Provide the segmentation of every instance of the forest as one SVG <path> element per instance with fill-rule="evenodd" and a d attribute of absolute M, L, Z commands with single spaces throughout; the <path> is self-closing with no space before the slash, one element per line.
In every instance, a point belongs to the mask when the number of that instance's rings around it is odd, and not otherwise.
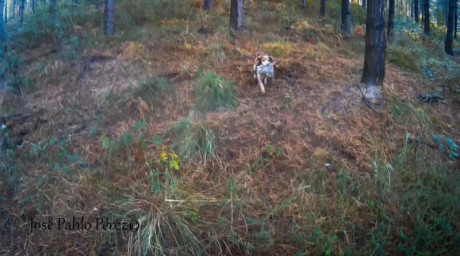
<path fill-rule="evenodd" d="M 0 0 L 0 255 L 373 255 L 460 255 L 460 77 L 459 0 L 47 0 Z"/>

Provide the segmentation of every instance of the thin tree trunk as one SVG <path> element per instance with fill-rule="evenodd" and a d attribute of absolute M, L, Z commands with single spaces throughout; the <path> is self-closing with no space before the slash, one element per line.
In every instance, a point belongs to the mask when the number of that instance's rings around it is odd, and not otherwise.
<path fill-rule="evenodd" d="M 320 17 L 325 17 L 326 1 L 327 0 L 321 0 L 320 7 Z"/>
<path fill-rule="evenodd" d="M 19 7 L 19 13 L 20 19 L 19 24 L 20 22 L 20 27 L 22 27 L 24 22 L 24 14 L 25 0 L 20 0 Z"/>
<path fill-rule="evenodd" d="M 35 14 L 35 0 L 32 0 L 32 13 Z"/>
<path fill-rule="evenodd" d="M 346 38 L 350 38 L 352 35 L 352 18 L 350 12 L 350 5 L 349 0 L 342 0 L 342 12 L 341 16 L 342 20 L 341 28 L 343 37 Z"/>
<path fill-rule="evenodd" d="M 419 8 L 418 1 L 420 0 L 414 0 L 414 21 L 417 23 L 419 23 Z"/>
<path fill-rule="evenodd" d="M 366 0 L 362 0 L 362 7 L 366 9 L 367 9 L 367 1 Z"/>
<path fill-rule="evenodd" d="M 4 25 L 3 12 L 6 0 L 0 0 L 0 18 L 1 16 L 0 23 L 0 60 L 3 60 L 3 47 L 5 35 L 4 34 Z"/>
<path fill-rule="evenodd" d="M 361 81 L 367 85 L 366 97 L 372 100 L 376 100 L 380 97 L 381 89 L 385 75 L 385 62 L 386 40 L 384 29 L 384 0 L 369 0 L 368 2 L 367 15 L 365 45 L 365 54 L 363 75 Z"/>
<path fill-rule="evenodd" d="M 5 17 L 4 21 L 5 27 L 8 23 L 8 1 L 5 1 Z"/>
<path fill-rule="evenodd" d="M 305 14 L 307 11 L 307 0 L 302 0 L 302 6 L 304 10 Z"/>
<path fill-rule="evenodd" d="M 104 18 L 105 16 L 104 23 L 104 31 L 105 35 L 111 36 L 114 35 L 114 16 L 115 0 L 106 0 L 105 3 L 105 11 Z"/>
<path fill-rule="evenodd" d="M 458 25 L 458 5 L 459 4 L 455 3 L 454 21 L 454 39 L 457 39 Z"/>
<path fill-rule="evenodd" d="M 389 0 L 388 25 L 388 30 L 387 32 L 388 36 L 388 40 L 391 42 L 393 40 L 394 36 L 394 25 L 395 7 L 395 0 Z"/>
<path fill-rule="evenodd" d="M 233 29 L 237 30 L 241 28 L 242 28 L 243 22 L 243 5 L 244 1 L 242 0 L 231 0 L 231 5 L 230 20 L 230 24 Z"/>
<path fill-rule="evenodd" d="M 416 1 L 412 0 L 410 4 L 410 20 L 415 20 L 414 9 L 415 2 Z"/>
<path fill-rule="evenodd" d="M 456 0 L 449 0 L 449 8 L 447 24 L 447 33 L 445 41 L 445 52 L 450 55 L 453 55 L 453 45 L 454 25 L 454 15 L 455 10 Z"/>
<path fill-rule="evenodd" d="M 203 10 L 210 10 L 211 4 L 211 0 L 204 0 L 203 3 Z"/>
<path fill-rule="evenodd" d="M 424 8 L 423 6 L 424 16 L 424 33 L 427 35 L 431 34 L 430 33 L 430 9 L 429 5 L 430 3 L 429 1 L 431 0 L 423 0 Z"/>

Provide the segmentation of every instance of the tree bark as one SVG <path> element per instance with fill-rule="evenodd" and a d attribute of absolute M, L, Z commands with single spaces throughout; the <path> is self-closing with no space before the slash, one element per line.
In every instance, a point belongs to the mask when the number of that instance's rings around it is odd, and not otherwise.
<path fill-rule="evenodd" d="M 320 7 L 320 17 L 325 17 L 325 11 L 326 7 L 325 9 L 326 5 L 326 0 L 321 0 Z"/>
<path fill-rule="evenodd" d="M 20 0 L 19 7 L 19 14 L 20 18 L 19 22 L 21 28 L 22 27 L 24 22 L 24 14 L 25 0 Z"/>
<path fill-rule="evenodd" d="M 8 23 L 8 1 L 5 1 L 5 10 L 4 8 L 5 12 L 5 17 L 4 21 L 5 27 Z"/>
<path fill-rule="evenodd" d="M 395 0 L 389 0 L 388 25 L 388 30 L 387 32 L 388 36 L 388 40 L 391 42 L 393 40 L 394 36 L 394 25 L 395 7 Z"/>
<path fill-rule="evenodd" d="M 430 33 L 430 3 L 429 1 L 431 0 L 423 0 L 423 4 L 424 20 L 424 33 L 425 35 L 429 35 Z"/>
<path fill-rule="evenodd" d="M 114 14 L 115 4 L 115 0 L 105 0 L 105 5 L 104 24 L 104 34 L 108 36 L 110 36 L 114 35 Z"/>
<path fill-rule="evenodd" d="M 420 0 L 414 0 L 414 21 L 417 23 L 419 23 L 419 8 L 418 1 Z"/>
<path fill-rule="evenodd" d="M 6 0 L 0 0 L 0 18 L 1 16 L 0 23 L 0 60 L 4 59 L 3 58 L 3 47 L 5 35 L 4 34 L 4 25 L 3 12 Z"/>
<path fill-rule="evenodd" d="M 343 37 L 346 38 L 350 38 L 352 35 L 352 18 L 350 12 L 350 5 L 349 0 L 342 0 L 342 12 L 341 16 L 342 20 L 341 28 Z"/>
<path fill-rule="evenodd" d="M 381 91 L 380 87 L 383 83 L 385 75 L 385 62 L 386 40 L 384 29 L 384 0 L 369 0 L 367 10 L 366 30 L 365 43 L 365 50 L 364 69 L 362 79 L 361 81 L 367 85 L 367 89 L 366 98 L 372 100 L 376 100 L 380 97 Z"/>
<path fill-rule="evenodd" d="M 447 33 L 445 41 L 445 52 L 450 55 L 453 55 L 453 46 L 454 26 L 454 15 L 455 10 L 456 0 L 449 0 L 449 8 L 447 24 Z"/>
<path fill-rule="evenodd" d="M 210 10 L 211 4 L 211 0 L 204 0 L 203 3 L 203 10 Z"/>
<path fill-rule="evenodd" d="M 233 29 L 238 30 L 242 28 L 243 22 L 243 5 L 244 1 L 242 0 L 231 0 L 231 5 L 230 20 L 230 24 Z"/>
<path fill-rule="evenodd" d="M 458 25 L 458 5 L 459 4 L 455 3 L 454 22 L 454 39 L 457 39 Z"/>
<path fill-rule="evenodd" d="M 366 9 L 367 7 L 367 1 L 366 0 L 362 0 L 362 7 Z"/>

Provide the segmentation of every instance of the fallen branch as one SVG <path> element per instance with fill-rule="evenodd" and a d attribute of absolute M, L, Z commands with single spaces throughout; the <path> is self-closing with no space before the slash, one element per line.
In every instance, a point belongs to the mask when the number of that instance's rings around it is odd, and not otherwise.
<path fill-rule="evenodd" d="M 373 108 L 370 103 L 366 98 L 364 94 L 358 84 L 355 84 L 355 85 L 359 90 L 361 92 L 362 98 L 366 104 L 371 110 L 377 114 L 381 114 Z"/>

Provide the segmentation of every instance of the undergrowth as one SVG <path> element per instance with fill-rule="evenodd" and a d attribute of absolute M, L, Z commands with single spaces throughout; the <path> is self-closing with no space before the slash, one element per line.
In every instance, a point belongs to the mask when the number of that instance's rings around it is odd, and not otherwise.
<path fill-rule="evenodd" d="M 212 111 L 224 109 L 230 109 L 234 108 L 238 106 L 238 102 L 236 96 L 236 88 L 234 83 L 230 81 L 224 79 L 218 76 L 212 72 L 207 72 L 198 76 L 196 83 L 195 92 L 196 106 L 198 110 L 203 111 Z"/>
<path fill-rule="evenodd" d="M 213 157 L 216 145 L 215 144 L 215 136 L 213 131 L 207 128 L 203 122 L 186 119 L 173 126 L 170 131 L 174 141 L 172 145 L 173 149 L 182 157 L 186 159 L 189 159 L 199 152 L 205 161 Z"/>

